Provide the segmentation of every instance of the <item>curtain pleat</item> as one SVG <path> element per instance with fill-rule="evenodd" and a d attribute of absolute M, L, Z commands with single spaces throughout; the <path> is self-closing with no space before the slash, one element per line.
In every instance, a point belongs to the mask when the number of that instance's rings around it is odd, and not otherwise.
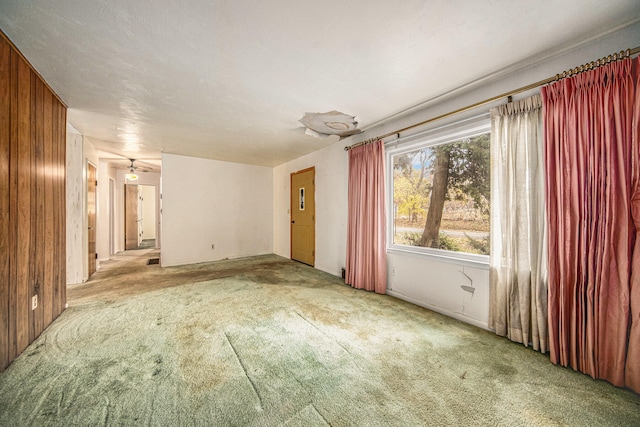
<path fill-rule="evenodd" d="M 491 194 L 490 312 L 489 325 L 497 334 L 528 346 L 530 342 L 535 350 L 546 352 L 548 347 L 547 336 L 547 237 L 544 204 L 545 196 L 542 115 L 541 97 L 537 95 L 529 98 L 492 109 L 491 158 L 492 163 Z"/>
<path fill-rule="evenodd" d="M 348 212 L 347 253 L 345 282 L 355 288 L 367 290 L 382 294 L 386 293 L 387 274 L 386 253 L 386 224 L 384 183 L 385 179 L 385 161 L 383 140 L 349 150 Z"/>
<path fill-rule="evenodd" d="M 631 278 L 631 258 L 636 232 L 631 213 L 632 181 L 632 115 L 635 93 L 632 60 L 628 59 L 600 67 L 542 88 L 541 92 L 545 111 L 545 138 L 549 243 L 549 342 L 551 361 L 586 373 L 595 378 L 605 379 L 618 386 L 625 386 L 625 371 L 631 322 L 630 290 Z"/>
<path fill-rule="evenodd" d="M 635 62 L 636 72 L 636 93 L 633 114 L 632 137 L 632 187 L 631 208 L 635 229 L 635 243 L 632 258 L 630 297 L 631 323 L 629 337 L 629 343 L 626 362 L 625 383 L 628 387 L 640 392 L 640 89 L 640 57 L 637 57 Z"/>

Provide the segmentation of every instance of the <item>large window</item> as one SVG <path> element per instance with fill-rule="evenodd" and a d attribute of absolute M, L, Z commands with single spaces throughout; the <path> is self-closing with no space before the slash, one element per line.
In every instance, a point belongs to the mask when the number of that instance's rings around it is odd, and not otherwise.
<path fill-rule="evenodd" d="M 391 246 L 399 249 L 412 250 L 444 256 L 451 256 L 482 260 L 489 254 L 490 200 L 490 139 L 489 126 L 486 120 L 472 126 L 447 128 L 434 135 L 424 137 L 388 150 L 391 182 L 390 206 L 391 210 L 390 239 Z"/>

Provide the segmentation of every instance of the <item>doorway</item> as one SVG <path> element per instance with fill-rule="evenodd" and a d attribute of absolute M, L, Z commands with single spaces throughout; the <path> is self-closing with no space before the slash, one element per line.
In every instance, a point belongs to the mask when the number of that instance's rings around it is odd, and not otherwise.
<path fill-rule="evenodd" d="M 134 184 L 125 184 L 125 199 L 124 204 L 125 208 L 124 212 L 125 216 L 125 250 L 137 249 L 140 243 L 139 216 L 139 192 L 138 185 Z"/>
<path fill-rule="evenodd" d="M 315 263 L 315 167 L 311 167 L 291 174 L 291 193 L 290 198 L 291 228 L 290 232 L 291 240 L 291 259 L 313 266 Z"/>
<path fill-rule="evenodd" d="M 96 271 L 97 248 L 96 245 L 97 241 L 96 226 L 96 217 L 97 197 L 96 190 L 97 186 L 96 171 L 96 167 L 88 161 L 87 163 L 87 214 L 88 236 L 88 266 L 87 277 L 91 277 Z"/>
<path fill-rule="evenodd" d="M 125 184 L 125 250 L 144 249 L 158 248 L 156 242 L 157 234 L 157 223 L 156 214 L 157 208 L 156 191 L 156 187 L 152 185 Z"/>
<path fill-rule="evenodd" d="M 115 253 L 115 181 L 111 178 L 109 178 L 109 256 L 114 255 Z"/>
<path fill-rule="evenodd" d="M 157 248 L 157 238 L 156 201 L 156 187 L 148 185 L 139 185 L 139 220 L 141 236 L 140 248 Z"/>

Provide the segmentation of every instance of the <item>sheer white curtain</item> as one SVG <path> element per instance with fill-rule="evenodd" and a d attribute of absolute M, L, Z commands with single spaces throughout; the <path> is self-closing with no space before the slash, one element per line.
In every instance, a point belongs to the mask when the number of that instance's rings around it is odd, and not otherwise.
<path fill-rule="evenodd" d="M 545 216 L 545 193 L 542 112 L 541 96 L 535 96 L 491 109 L 492 132 L 491 137 L 491 199 L 490 311 L 489 325 L 497 334 L 528 346 L 530 342 L 535 350 L 546 352 L 548 348 L 547 303 L 547 236 Z"/>

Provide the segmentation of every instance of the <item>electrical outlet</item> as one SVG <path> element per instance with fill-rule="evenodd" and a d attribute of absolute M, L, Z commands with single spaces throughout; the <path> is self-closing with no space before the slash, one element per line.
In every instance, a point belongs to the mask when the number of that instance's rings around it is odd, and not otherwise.
<path fill-rule="evenodd" d="M 392 267 L 391 270 L 391 276 L 395 276 L 396 275 L 396 271 L 395 267 Z"/>
<path fill-rule="evenodd" d="M 38 302 L 38 298 L 37 294 L 32 296 L 32 310 L 35 310 L 37 308 Z"/>
<path fill-rule="evenodd" d="M 211 244 L 211 249 L 215 249 L 215 244 Z"/>

